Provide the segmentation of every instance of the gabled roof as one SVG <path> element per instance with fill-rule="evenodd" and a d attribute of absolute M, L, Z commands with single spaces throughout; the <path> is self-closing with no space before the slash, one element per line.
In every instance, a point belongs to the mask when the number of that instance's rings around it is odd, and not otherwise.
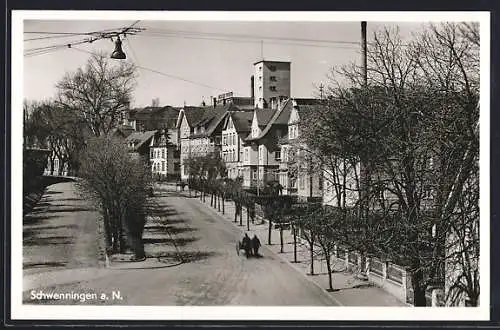
<path fill-rule="evenodd" d="M 251 131 L 251 125 L 253 117 L 253 112 L 247 111 L 234 111 L 236 112 L 231 112 L 229 115 L 231 118 L 234 126 L 237 133 L 242 133 Z"/>
<path fill-rule="evenodd" d="M 157 131 L 146 131 L 144 132 L 134 132 L 128 136 L 125 140 L 127 144 L 127 146 L 130 142 L 134 143 L 134 150 L 138 150 L 143 144 L 147 142 L 154 136 Z"/>
<path fill-rule="evenodd" d="M 182 109 L 185 116 L 190 127 L 194 127 L 200 120 L 204 115 L 205 112 L 208 107 L 207 107 L 186 106 Z"/>
<path fill-rule="evenodd" d="M 233 104 L 226 104 L 226 105 L 214 107 L 207 107 L 202 117 L 195 126 L 198 127 L 203 127 L 205 128 L 203 133 L 197 133 L 189 137 L 191 138 L 195 138 L 209 136 L 213 134 L 216 129 L 223 121 L 223 120 L 230 112 L 240 110 Z"/>
<path fill-rule="evenodd" d="M 276 109 L 271 109 L 265 108 L 267 109 L 259 109 L 261 108 L 255 109 L 255 110 L 257 117 L 258 125 L 262 127 L 267 125 L 273 116 L 277 111 Z"/>
<path fill-rule="evenodd" d="M 253 138 L 247 137 L 246 140 L 249 141 L 253 141 L 261 139 L 268 133 L 273 125 L 277 124 L 286 125 L 288 121 L 291 111 L 293 107 L 293 104 L 289 98 L 288 100 L 283 103 L 279 109 L 272 111 L 272 115 L 268 121 L 267 124 L 258 137 Z"/>
<path fill-rule="evenodd" d="M 129 112 L 130 120 L 134 120 L 145 123 L 145 129 L 149 130 L 158 128 L 162 127 L 171 128 L 175 127 L 180 108 L 170 106 L 158 107 L 152 107 L 148 107 L 131 109 Z"/>

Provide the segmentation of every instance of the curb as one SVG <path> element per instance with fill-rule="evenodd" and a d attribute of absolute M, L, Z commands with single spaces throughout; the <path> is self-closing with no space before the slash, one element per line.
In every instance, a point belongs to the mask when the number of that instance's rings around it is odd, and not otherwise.
<path fill-rule="evenodd" d="M 271 250 L 271 248 L 266 245 L 262 245 L 262 248 L 266 249 L 271 253 L 287 263 L 296 271 L 300 273 L 306 279 L 320 289 L 323 294 L 332 300 L 340 306 L 346 306 L 343 304 L 335 298 L 331 296 L 327 290 L 310 278 L 305 274 L 300 269 L 287 259 L 279 254 Z M 205 206 L 219 216 L 230 223 L 235 227 L 241 230 L 242 233 L 246 231 L 241 229 L 244 227 L 242 227 L 231 221 L 227 219 L 215 209 L 213 210 L 209 207 L 202 201 L 198 200 L 199 203 Z M 264 219 L 265 222 L 269 221 Z"/>

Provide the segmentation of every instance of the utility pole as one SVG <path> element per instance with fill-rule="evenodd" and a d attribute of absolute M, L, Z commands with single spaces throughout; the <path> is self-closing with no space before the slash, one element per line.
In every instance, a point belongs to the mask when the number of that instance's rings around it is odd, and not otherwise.
<path fill-rule="evenodd" d="M 367 43 L 366 32 L 367 22 L 362 20 L 361 25 L 361 36 L 362 58 L 362 64 L 363 84 L 362 89 L 365 89 L 365 93 L 368 85 L 367 78 Z M 361 196 L 363 200 L 362 200 L 361 204 L 362 208 L 361 213 L 363 216 L 367 214 L 368 200 L 368 193 L 367 193 L 369 177 L 370 173 L 367 170 L 365 164 L 360 163 L 360 167 L 362 172 L 361 174 L 362 182 L 361 189 L 363 189 Z M 365 251 L 361 252 L 361 264 L 360 275 L 363 280 L 367 280 L 367 273 L 368 263 L 367 263 Z M 365 218 L 365 222 L 369 219 Z"/>
<path fill-rule="evenodd" d="M 324 87 L 322 83 L 321 83 L 319 87 L 320 93 L 320 99 L 323 100 L 323 91 Z"/>
<path fill-rule="evenodd" d="M 362 56 L 363 76 L 364 87 L 367 87 L 367 43 L 366 32 L 367 22 L 362 20 L 361 25 L 361 31 L 362 51 Z"/>

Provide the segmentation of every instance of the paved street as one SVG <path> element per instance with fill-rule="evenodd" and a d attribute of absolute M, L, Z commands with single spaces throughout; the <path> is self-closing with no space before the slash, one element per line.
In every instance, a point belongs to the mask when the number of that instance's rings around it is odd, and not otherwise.
<path fill-rule="evenodd" d="M 158 214 L 147 222 L 145 233 L 146 252 L 149 256 L 164 257 L 171 257 L 176 254 L 181 256 L 185 262 L 176 266 L 157 268 L 148 268 L 145 261 L 145 269 L 110 269 L 102 270 L 82 268 L 80 276 L 74 275 L 52 283 L 64 283 L 43 288 L 43 292 L 105 293 L 120 292 L 121 299 L 107 300 L 89 299 L 84 304 L 170 305 L 335 305 L 336 301 L 327 293 L 282 259 L 267 249 L 262 250 L 263 258 L 247 260 L 243 255 L 237 256 L 235 249 L 236 240 L 241 239 L 241 231 L 219 215 L 208 208 L 197 199 L 180 196 L 174 192 L 161 192 L 156 199 Z M 81 304 L 76 300 L 44 300 L 43 303 L 66 304 Z M 24 292 L 23 303 L 37 303 L 41 300 L 31 299 L 29 290 Z"/>

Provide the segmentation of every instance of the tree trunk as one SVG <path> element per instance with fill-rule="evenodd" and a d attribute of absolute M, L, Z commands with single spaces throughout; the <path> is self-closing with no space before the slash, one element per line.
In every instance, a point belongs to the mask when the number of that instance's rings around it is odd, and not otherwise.
<path fill-rule="evenodd" d="M 309 241 L 310 249 L 311 264 L 310 267 L 310 275 L 314 275 L 314 237 L 312 233 L 311 232 L 310 243 Z"/>
<path fill-rule="evenodd" d="M 238 216 L 237 211 L 238 210 L 236 200 L 234 203 L 235 207 L 234 220 L 235 223 L 237 223 L 237 214 Z"/>
<path fill-rule="evenodd" d="M 332 291 L 333 291 L 332 278 L 332 270 L 330 257 L 330 253 L 327 252 L 326 249 L 324 249 L 325 257 L 326 258 L 327 268 L 329 280 L 329 290 Z"/>
<path fill-rule="evenodd" d="M 296 227 L 292 225 L 293 234 L 294 246 L 294 263 L 297 263 L 297 242 Z"/>
<path fill-rule="evenodd" d="M 425 288 L 423 286 L 422 288 L 423 277 L 422 270 L 418 268 L 417 270 L 413 272 L 412 277 L 412 285 L 414 297 L 413 298 L 413 305 L 416 307 L 425 307 L 427 304 L 425 292 Z"/>
<path fill-rule="evenodd" d="M 272 227 L 272 222 L 269 218 L 268 221 L 268 245 L 271 245 L 271 241 Z"/>
<path fill-rule="evenodd" d="M 283 225 L 284 224 L 280 223 L 280 253 L 284 253 L 284 249 L 283 234 Z"/>
<path fill-rule="evenodd" d="M 225 214 L 225 197 L 223 193 L 222 200 L 222 213 Z"/>
<path fill-rule="evenodd" d="M 246 209 L 247 211 L 247 231 L 251 230 L 250 229 L 250 219 L 248 205 Z"/>
<path fill-rule="evenodd" d="M 240 218 L 239 222 L 239 225 L 242 226 L 243 226 L 242 219 L 242 205 L 240 204 L 238 204 L 238 208 L 239 220 Z"/>

